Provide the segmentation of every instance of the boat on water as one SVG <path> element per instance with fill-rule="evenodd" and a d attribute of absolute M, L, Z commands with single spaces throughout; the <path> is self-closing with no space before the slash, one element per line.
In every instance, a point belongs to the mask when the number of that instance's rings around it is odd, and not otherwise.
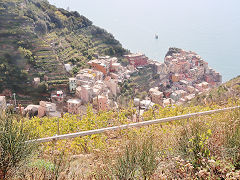
<path fill-rule="evenodd" d="M 155 35 L 155 39 L 158 39 L 158 35 L 156 33 Z"/>

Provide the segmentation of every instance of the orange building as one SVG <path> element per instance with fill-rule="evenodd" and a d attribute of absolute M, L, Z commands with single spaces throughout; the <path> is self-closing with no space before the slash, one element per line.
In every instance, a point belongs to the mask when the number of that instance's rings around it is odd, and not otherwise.
<path fill-rule="evenodd" d="M 90 64 L 92 68 L 103 73 L 104 75 L 108 75 L 107 74 L 109 70 L 108 66 L 100 60 L 93 60 L 88 63 L 89 64 Z"/>
<path fill-rule="evenodd" d="M 173 74 L 172 77 L 172 81 L 175 82 L 176 82 L 180 81 L 180 78 L 179 74 Z"/>

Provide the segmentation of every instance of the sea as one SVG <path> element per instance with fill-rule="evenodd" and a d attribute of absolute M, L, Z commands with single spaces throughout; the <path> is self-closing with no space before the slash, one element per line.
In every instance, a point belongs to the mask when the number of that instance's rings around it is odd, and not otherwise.
<path fill-rule="evenodd" d="M 170 47 L 176 47 L 193 51 L 199 54 L 204 60 L 208 62 L 210 67 L 221 73 L 223 77 L 223 81 L 227 81 L 239 75 L 240 75 L 240 0 L 49 0 L 50 3 L 58 7 L 68 9 L 71 11 L 77 11 L 91 20 L 93 24 L 105 29 L 109 32 L 113 34 L 116 39 L 120 41 L 124 48 L 129 49 L 132 53 L 141 52 L 151 59 L 163 62 L 165 55 Z M 154 37 L 158 34 L 158 40 Z"/>

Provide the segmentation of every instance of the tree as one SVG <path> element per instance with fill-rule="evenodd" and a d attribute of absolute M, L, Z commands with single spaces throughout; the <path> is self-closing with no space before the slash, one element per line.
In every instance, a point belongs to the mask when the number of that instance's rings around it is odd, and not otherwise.
<path fill-rule="evenodd" d="M 42 34 L 43 35 L 47 33 L 47 26 L 45 22 L 41 20 L 38 20 L 36 23 L 35 30 L 36 32 Z"/>
<path fill-rule="evenodd" d="M 78 73 L 80 69 L 79 68 L 75 66 L 72 71 L 74 73 L 72 74 L 77 74 Z"/>
<path fill-rule="evenodd" d="M 20 46 L 19 47 L 18 49 L 21 54 L 28 59 L 28 62 L 34 64 L 35 60 L 35 58 L 30 50 L 27 49 Z"/>

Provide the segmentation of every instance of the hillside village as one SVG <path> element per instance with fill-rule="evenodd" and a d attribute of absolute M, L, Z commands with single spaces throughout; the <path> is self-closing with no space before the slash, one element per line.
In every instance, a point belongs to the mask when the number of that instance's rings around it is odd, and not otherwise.
<path fill-rule="evenodd" d="M 0 7 L 0 179 L 20 180 L 49 179 L 63 180 L 88 179 L 100 180 L 105 179 L 149 179 L 240 179 L 240 75 L 223 84 L 221 74 L 209 67 L 210 59 L 205 59 L 195 52 L 174 47 L 169 48 L 164 58 L 157 61 L 153 60 L 143 53 L 129 52 L 112 34 L 98 26 L 84 15 L 86 9 L 107 13 L 125 13 L 126 4 L 121 1 L 113 3 L 112 11 L 102 2 L 96 3 L 75 2 L 74 8 L 85 10 L 80 12 L 70 10 L 72 2 L 64 1 L 65 5 L 69 5 L 68 9 L 59 8 L 45 0 L 0 0 Z M 167 16 L 171 10 L 178 9 L 179 18 L 164 17 L 164 23 L 147 17 L 148 21 L 152 20 L 154 27 L 143 18 L 135 14 L 136 22 L 126 13 L 121 21 L 125 24 L 129 19 L 134 27 L 146 30 L 152 27 L 156 30 L 155 39 L 152 32 L 142 31 L 145 35 L 151 34 L 152 40 L 143 42 L 153 46 L 143 45 L 152 50 L 158 49 L 158 54 L 171 41 L 199 45 L 194 49 L 214 54 L 220 67 L 228 65 L 220 71 L 225 72 L 226 78 L 230 73 L 239 74 L 232 51 L 223 47 L 223 42 L 219 46 L 203 46 L 205 50 L 200 47 L 210 41 L 212 45 L 218 42 L 216 38 L 229 42 L 233 39 L 224 32 L 214 31 L 216 27 L 212 20 L 225 25 L 220 15 L 222 10 L 233 11 L 234 3 L 224 3 L 222 9 L 206 2 L 188 4 L 181 1 L 179 4 L 169 2 L 156 6 L 159 10 L 165 7 Z M 181 13 L 185 14 L 183 19 L 190 17 L 194 19 L 194 24 L 199 22 L 209 27 L 207 16 L 210 21 L 210 28 L 205 28 L 204 38 L 200 33 L 198 38 L 192 38 L 194 28 L 193 22 L 176 23 L 180 18 Z M 196 13 L 196 8 L 190 13 L 188 7 L 201 7 L 201 3 L 209 10 L 210 15 L 200 8 Z M 133 9 L 139 10 L 141 3 L 133 3 Z M 235 22 L 226 26 L 231 30 L 237 27 Z M 223 61 L 225 53 L 233 64 Z M 168 33 L 161 33 L 157 28 L 161 26 Z M 145 38 L 138 38 L 136 43 L 142 43 Z M 171 26 L 171 31 L 166 27 L 168 21 Z M 133 13 L 130 2 L 127 6 Z M 129 34 L 126 29 L 120 33 Z M 232 44 L 225 43 L 230 49 Z M 143 6 L 147 13 L 148 6 Z M 162 36 L 169 39 L 165 42 Z M 174 24 L 178 28 L 172 28 Z M 229 18 L 234 16 L 230 13 Z"/>
<path fill-rule="evenodd" d="M 155 62 L 155 61 L 150 62 L 157 74 L 159 74 L 160 81 L 161 83 L 159 87 L 154 87 L 149 90 L 149 94 L 151 99 L 153 103 L 159 104 L 164 106 L 172 104 L 180 104 L 185 103 L 190 100 L 194 98 L 198 94 L 208 91 L 212 88 L 218 86 L 222 83 L 222 76 L 217 72 L 208 66 L 208 63 L 202 59 L 199 55 L 194 52 L 182 50 L 179 52 L 165 57 L 164 63 Z"/>
<path fill-rule="evenodd" d="M 166 56 L 163 63 L 162 63 L 148 59 L 145 55 L 140 53 L 134 54 L 130 54 L 123 56 L 128 60 L 128 65 L 126 66 L 121 65 L 116 57 L 104 56 L 100 56 L 96 59 L 88 61 L 89 68 L 82 69 L 73 77 L 69 78 L 68 91 L 60 89 L 51 93 L 51 102 L 41 101 L 40 100 L 39 105 L 29 105 L 25 108 L 20 105 L 17 109 L 19 113 L 26 114 L 37 115 L 40 117 L 48 116 L 53 117 L 61 117 L 64 113 L 79 114 L 85 113 L 88 105 L 92 105 L 96 112 L 105 110 L 116 109 L 119 107 L 117 98 L 121 93 L 119 84 L 126 80 L 131 79 L 131 75 L 139 71 L 147 66 L 151 68 L 155 75 L 157 75 L 159 83 L 158 86 L 150 88 L 147 96 L 143 99 L 132 97 L 135 107 L 142 112 L 152 107 L 157 104 L 163 107 L 175 104 L 179 105 L 187 102 L 194 98 L 197 95 L 210 90 L 212 88 L 218 86 L 222 83 L 222 76 L 217 72 L 209 67 L 207 62 L 202 59 L 199 55 L 194 52 L 182 50 L 179 51 Z M 35 77 L 32 84 L 36 87 L 41 83 L 41 79 L 39 77 Z M 7 107 L 5 97 L 1 95 L 1 107 Z M 66 71 L 72 68 L 70 64 L 65 64 Z"/>
<path fill-rule="evenodd" d="M 0 5 L 1 16 L 0 33 L 1 60 L 0 95 L 1 110 L 11 105 L 15 111 L 24 115 L 58 117 L 62 116 L 64 113 L 81 114 L 86 112 L 88 105 L 92 105 L 95 112 L 113 109 L 117 109 L 122 106 L 118 98 L 124 96 L 121 90 L 129 87 L 124 84 L 127 81 L 135 83 L 133 77 L 137 74 L 138 78 L 144 80 L 143 84 L 134 87 L 126 98 L 126 105 L 132 100 L 137 110 L 142 112 L 157 104 L 163 107 L 175 104 L 182 104 L 187 102 L 197 95 L 221 84 L 222 80 L 221 75 L 209 67 L 207 62 L 202 59 L 198 54 L 178 49 L 170 48 L 165 58 L 163 63 L 151 60 L 142 53 L 131 54 L 128 50 L 123 49 L 121 44 L 110 34 L 106 31 L 94 25 L 90 20 L 76 12 L 69 12 L 63 9 L 53 6 L 47 2 L 43 1 L 16 1 L 12 2 L 4 0 Z M 142 78 L 141 72 L 144 70 L 151 71 L 151 76 L 156 77 L 154 85 L 150 84 L 147 78 Z M 147 94 L 139 97 L 137 93 L 143 93 Z M 145 86 L 143 91 L 140 86 Z"/>

